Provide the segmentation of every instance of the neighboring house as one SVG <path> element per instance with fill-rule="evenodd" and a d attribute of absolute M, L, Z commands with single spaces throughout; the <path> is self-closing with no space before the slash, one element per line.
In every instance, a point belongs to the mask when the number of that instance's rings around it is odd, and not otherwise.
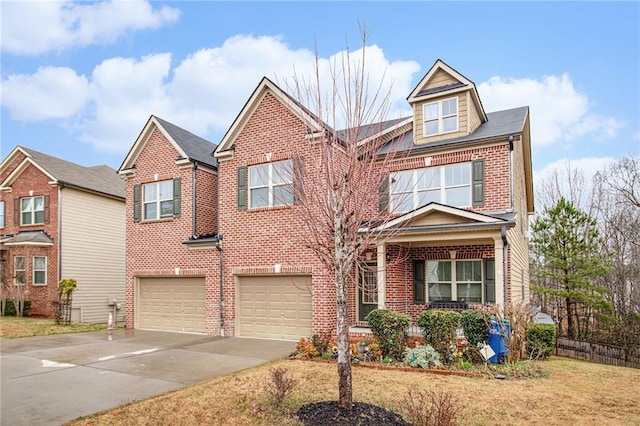
<path fill-rule="evenodd" d="M 217 161 L 212 155 L 215 145 L 155 116 L 151 116 L 120 167 L 119 173 L 126 178 L 127 206 L 127 326 L 143 329 L 218 334 L 219 330 L 219 254 L 217 250 Z"/>
<path fill-rule="evenodd" d="M 379 207 L 394 214 L 394 219 L 376 229 L 389 237 L 365 255 L 370 268 L 357 274 L 361 281 L 349 289 L 352 326 L 366 326 L 364 318 L 372 309 L 383 308 L 409 313 L 415 320 L 419 312 L 430 307 L 462 309 L 529 300 L 527 217 L 533 210 L 529 113 L 528 107 L 485 113 L 474 83 L 439 59 L 407 98 L 414 115 L 369 127 L 389 142 L 378 155 L 393 148 L 397 158 L 388 163 L 389 176 L 380 190 Z M 218 163 L 211 163 L 212 175 L 217 178 L 217 211 L 207 212 L 219 220 L 202 232 L 194 232 L 180 219 L 170 218 L 157 224 L 154 220 L 135 222 L 135 207 L 128 206 L 128 228 L 150 230 L 148 234 L 128 238 L 128 253 L 142 239 L 153 253 L 174 250 L 177 254 L 154 273 L 179 282 L 183 267 L 205 280 L 198 283 L 200 293 L 205 295 L 199 318 L 206 323 L 206 333 L 288 339 L 336 329 L 335 290 L 332 271 L 327 271 L 300 237 L 301 218 L 297 215 L 294 197 L 286 197 L 294 183 L 295 170 L 313 158 L 305 151 L 311 137 L 324 133 L 329 127 L 268 79 L 263 78 L 214 152 Z M 145 182 L 175 177 L 181 163 L 190 171 L 193 159 L 177 152 L 180 143 L 153 116 L 133 148 L 155 138 L 148 157 L 125 160 L 120 173 L 131 173 L 135 179 L 128 184 L 128 193 Z M 146 261 L 129 259 L 129 308 L 134 310 L 136 320 L 127 324 L 145 329 L 139 311 L 146 298 L 130 271 L 138 271 Z M 187 205 L 194 211 L 216 205 L 210 192 L 182 204 L 183 215 Z M 186 245 L 197 243 L 200 234 L 208 235 L 201 251 L 187 251 Z M 182 194 L 193 194 L 186 169 L 182 171 Z M 184 321 L 184 313 L 174 312 L 165 322 Z M 185 305 L 184 297 L 176 293 L 175 304 Z M 194 253 L 183 264 L 185 253 Z M 171 329 L 155 323 L 152 328 Z M 171 159 L 160 165 L 159 158 Z"/>
<path fill-rule="evenodd" d="M 4 284 L 11 290 L 24 285 L 25 300 L 31 300 L 31 315 L 53 317 L 58 285 L 60 278 L 73 278 L 77 280 L 77 287 L 73 294 L 72 322 L 106 323 L 110 313 L 116 313 L 116 320 L 124 320 L 124 309 L 118 311 L 117 304 L 123 305 L 125 300 L 125 185 L 123 179 L 111 168 L 106 165 L 86 167 L 44 154 L 25 147 L 16 146 L 0 164 L 0 250 Z"/>

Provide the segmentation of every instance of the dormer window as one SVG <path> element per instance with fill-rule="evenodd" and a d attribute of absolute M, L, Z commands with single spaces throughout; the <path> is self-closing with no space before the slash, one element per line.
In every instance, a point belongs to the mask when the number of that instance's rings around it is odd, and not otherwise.
<path fill-rule="evenodd" d="M 424 123 L 423 130 L 424 136 L 431 136 L 446 133 L 458 131 L 458 99 L 456 97 L 434 102 L 428 103 L 423 106 L 423 111 Z"/>

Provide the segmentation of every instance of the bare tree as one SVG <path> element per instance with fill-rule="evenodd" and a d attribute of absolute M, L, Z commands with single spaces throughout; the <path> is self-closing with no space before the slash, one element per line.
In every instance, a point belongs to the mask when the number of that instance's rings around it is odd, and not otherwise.
<path fill-rule="evenodd" d="M 383 155 L 379 150 L 390 140 L 379 137 L 388 107 L 388 94 L 384 95 L 382 81 L 371 89 L 365 68 L 367 32 L 362 30 L 362 46 L 356 58 L 348 49 L 330 65 L 331 87 L 321 88 L 320 64 L 316 53 L 315 82 L 294 77 L 293 91 L 298 99 L 316 111 L 318 126 L 324 130 L 308 135 L 308 144 L 302 148 L 298 146 L 291 147 L 296 157 L 303 158 L 301 167 L 294 167 L 294 182 L 293 195 L 298 206 L 295 210 L 303 225 L 300 230 L 301 238 L 335 279 L 337 323 L 339 407 L 352 409 L 352 381 L 349 330 L 348 289 L 357 283 L 356 272 L 363 259 L 363 254 L 383 242 L 385 237 L 374 229 L 392 218 L 388 209 L 379 210 L 379 189 L 388 174 L 388 164 L 394 157 L 394 150 L 390 149 Z M 346 130 L 336 131 L 336 123 L 340 123 Z"/>

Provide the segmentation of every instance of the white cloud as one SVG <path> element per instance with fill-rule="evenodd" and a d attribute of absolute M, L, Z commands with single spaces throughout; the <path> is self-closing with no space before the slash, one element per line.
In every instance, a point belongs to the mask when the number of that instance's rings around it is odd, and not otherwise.
<path fill-rule="evenodd" d="M 59 51 L 78 46 L 85 46 L 98 43 L 111 43 L 127 32 L 144 29 L 154 29 L 177 20 L 180 14 L 179 10 L 165 6 L 154 9 L 147 0 L 136 0 L 122 1 L 110 0 L 97 3 L 77 3 L 69 1 L 11 1 L 2 3 L 2 35 L 0 45 L 5 52 L 21 55 L 35 55 L 50 51 Z"/>
<path fill-rule="evenodd" d="M 580 137 L 588 134 L 601 139 L 610 139 L 616 136 L 621 123 L 614 118 L 591 113 L 591 107 L 588 97 L 576 89 L 569 75 L 565 73 L 560 76 L 549 75 L 539 79 L 522 79 L 493 77 L 477 86 L 486 111 L 492 111 L 530 105 L 532 128 L 532 142 L 534 146 L 543 147 L 562 142 L 570 142 Z"/>
<path fill-rule="evenodd" d="M 65 122 L 82 141 L 93 145 L 102 151 L 127 152 L 151 113 L 157 115 L 197 134 L 216 142 L 231 124 L 262 77 L 266 75 L 287 91 L 293 72 L 308 79 L 312 72 L 315 59 L 314 53 L 306 49 L 293 50 L 279 37 L 241 35 L 227 39 L 220 47 L 198 50 L 173 67 L 171 54 L 157 54 L 139 58 L 111 58 L 100 63 L 86 79 L 65 68 L 51 68 L 61 75 L 85 81 L 83 103 L 77 102 L 68 107 L 65 117 L 74 116 Z M 411 88 L 413 74 L 419 70 L 419 65 L 412 61 L 389 62 L 381 48 L 374 45 L 367 48 L 367 69 L 370 74 L 370 90 L 375 90 L 384 73 L 386 80 L 394 82 L 390 94 L 391 110 L 388 116 L 395 118 L 403 107 L 405 114 L 410 112 L 404 98 Z M 43 105 L 54 104 L 67 97 L 43 91 L 36 102 L 23 98 L 15 98 L 13 102 L 4 104 L 14 118 L 22 120 L 38 120 L 46 114 L 38 109 Z M 18 93 L 21 86 L 9 84 L 16 76 L 9 76 L 2 84 Z M 320 58 L 321 70 L 326 70 L 331 58 Z M 47 82 L 52 88 L 58 81 L 54 72 Z M 329 76 L 323 71 L 322 84 L 326 86 Z M 37 75 L 20 77 L 33 81 Z M 387 85 L 381 92 L 386 94 Z M 358 57 L 357 50 L 352 57 Z"/>
<path fill-rule="evenodd" d="M 3 80 L 0 89 L 0 98 L 2 105 L 10 111 L 12 119 L 24 121 L 35 121 L 56 118 L 69 118 L 81 112 L 89 99 L 90 93 L 89 84 L 85 76 L 77 75 L 75 71 L 69 68 L 59 67 L 40 67 L 35 74 L 14 74 Z"/>

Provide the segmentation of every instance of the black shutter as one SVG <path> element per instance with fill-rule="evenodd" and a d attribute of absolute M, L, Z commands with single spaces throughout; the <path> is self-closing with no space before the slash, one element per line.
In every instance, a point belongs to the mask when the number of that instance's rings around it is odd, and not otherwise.
<path fill-rule="evenodd" d="M 46 195 L 43 197 L 44 205 L 44 223 L 47 224 L 50 222 L 50 210 L 49 197 L 50 196 Z"/>
<path fill-rule="evenodd" d="M 495 258 L 489 258 L 484 260 L 485 266 L 485 298 L 484 303 L 495 303 L 496 298 L 495 293 Z"/>
<path fill-rule="evenodd" d="M 16 225 L 20 225 L 20 200 L 21 199 L 17 198 L 15 199 L 14 200 L 14 224 Z"/>
<path fill-rule="evenodd" d="M 141 190 L 140 185 L 134 185 L 133 188 L 133 221 L 135 222 L 139 222 L 140 220 L 140 207 L 141 209 L 140 202 L 140 194 Z"/>
<path fill-rule="evenodd" d="M 472 202 L 473 206 L 479 206 L 484 204 L 484 160 L 482 159 L 472 161 Z"/>
<path fill-rule="evenodd" d="M 237 210 L 247 210 L 247 173 L 248 171 L 246 166 L 242 166 L 237 168 Z"/>
<path fill-rule="evenodd" d="M 181 211 L 181 178 L 173 178 L 173 217 L 180 217 Z M 195 198 L 195 193 L 194 196 Z"/>
<path fill-rule="evenodd" d="M 414 304 L 425 304 L 425 264 L 424 260 L 413 260 L 414 282 Z"/>
<path fill-rule="evenodd" d="M 379 204 L 378 209 L 379 213 L 389 213 L 389 176 L 385 176 L 382 181 L 379 188 Z"/>

